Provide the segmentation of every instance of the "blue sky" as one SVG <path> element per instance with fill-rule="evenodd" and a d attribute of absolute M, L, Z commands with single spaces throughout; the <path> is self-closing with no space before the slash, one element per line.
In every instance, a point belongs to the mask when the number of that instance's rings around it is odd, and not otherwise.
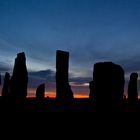
<path fill-rule="evenodd" d="M 25 51 L 27 58 L 27 65 L 29 70 L 39 71 L 40 70 L 46 70 L 50 69 L 55 72 L 55 54 L 57 49 L 65 50 L 70 52 L 70 73 L 75 77 L 92 77 L 93 66 L 95 62 L 104 61 L 112 61 L 118 64 L 121 64 L 125 70 L 126 74 L 135 71 L 140 72 L 140 1 L 138 0 L 0 0 L 0 53 L 1 51 L 0 60 L 0 71 L 7 71 L 12 69 L 17 52 Z"/>

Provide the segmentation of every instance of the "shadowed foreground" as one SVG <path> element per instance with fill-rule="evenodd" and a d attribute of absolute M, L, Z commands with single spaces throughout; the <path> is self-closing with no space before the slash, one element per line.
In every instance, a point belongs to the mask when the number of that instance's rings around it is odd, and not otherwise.
<path fill-rule="evenodd" d="M 140 113 L 140 100 L 134 102 L 126 100 L 126 99 L 121 102 L 122 103 L 116 104 L 118 103 L 106 104 L 97 104 L 92 100 L 91 100 L 88 98 L 74 99 L 64 102 L 58 100 L 54 98 L 45 98 L 41 100 L 39 100 L 36 98 L 28 98 L 24 100 L 19 102 L 18 100 L 10 100 L 0 97 L 0 112 L 5 113 L 46 113 L 44 114 L 51 113 L 57 113 L 61 112 L 70 113 L 95 113 L 99 112 L 104 113 L 108 112 L 109 113 L 119 113 L 117 112 L 124 113 L 128 113 L 133 112 Z"/>

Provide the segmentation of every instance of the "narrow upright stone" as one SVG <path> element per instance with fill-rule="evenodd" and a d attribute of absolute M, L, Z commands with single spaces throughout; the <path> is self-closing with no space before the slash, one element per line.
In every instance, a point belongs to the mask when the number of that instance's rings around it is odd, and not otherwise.
<path fill-rule="evenodd" d="M 59 99 L 63 100 L 68 99 L 72 99 L 73 97 L 73 93 L 69 84 L 68 78 L 69 62 L 69 52 L 61 51 L 62 50 L 57 50 L 56 55 L 56 98 Z"/>
<path fill-rule="evenodd" d="M 2 90 L 2 96 L 5 97 L 9 97 L 9 87 L 10 79 L 10 75 L 7 71 L 5 74 L 3 87 Z"/>
<path fill-rule="evenodd" d="M 130 78 L 128 86 L 128 99 L 131 101 L 136 101 L 138 98 L 138 92 L 137 85 L 138 73 L 132 73 L 130 76 Z"/>

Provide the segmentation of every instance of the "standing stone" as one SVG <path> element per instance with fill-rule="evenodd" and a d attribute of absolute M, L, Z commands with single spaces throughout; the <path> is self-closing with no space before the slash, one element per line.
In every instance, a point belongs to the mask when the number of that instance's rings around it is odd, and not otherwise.
<path fill-rule="evenodd" d="M 130 101 L 134 101 L 138 99 L 138 92 L 137 85 L 138 73 L 132 73 L 130 76 L 130 78 L 128 86 L 128 98 Z"/>
<path fill-rule="evenodd" d="M 23 52 L 18 54 L 17 55 L 17 59 L 16 57 L 14 67 L 13 71 L 13 74 L 11 78 L 10 85 L 10 94 L 11 94 L 10 96 L 16 99 L 25 99 L 27 95 L 27 90 L 28 78 L 28 74 L 26 66 L 26 60 L 25 53 Z"/>
<path fill-rule="evenodd" d="M 43 99 L 45 96 L 45 84 L 42 84 L 38 86 L 36 92 L 36 98 L 39 99 Z"/>
<path fill-rule="evenodd" d="M 72 99 L 73 97 L 73 93 L 71 89 L 71 86 L 69 84 L 68 77 L 69 61 L 69 52 L 61 51 L 62 50 L 57 50 L 56 55 L 56 98 L 62 100 L 68 99 Z"/>
<path fill-rule="evenodd" d="M 2 90 L 2 96 L 4 97 L 8 97 L 9 95 L 9 87 L 10 79 L 10 75 L 7 71 L 5 74 L 3 87 Z"/>
<path fill-rule="evenodd" d="M 99 63 L 96 63 L 94 66 L 93 78 L 94 82 L 94 87 L 93 91 L 94 93 L 94 97 L 97 102 L 110 103 L 113 101 L 117 101 L 118 102 L 122 100 L 123 99 L 124 87 L 125 80 L 124 79 L 124 72 L 123 68 L 119 65 L 115 64 L 111 62 L 103 62 Z"/>

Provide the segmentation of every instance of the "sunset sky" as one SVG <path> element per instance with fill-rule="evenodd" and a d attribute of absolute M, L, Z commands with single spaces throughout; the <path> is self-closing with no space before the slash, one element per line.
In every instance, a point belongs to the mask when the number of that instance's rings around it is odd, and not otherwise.
<path fill-rule="evenodd" d="M 0 0 L 0 70 L 3 75 L 6 71 L 11 72 L 13 67 L 16 54 L 23 51 L 26 53 L 27 61 L 27 66 L 29 73 L 29 87 L 30 95 L 40 83 L 46 83 L 46 95 L 55 96 L 55 70 L 56 72 L 55 63 L 56 51 L 58 49 L 70 52 L 70 61 L 69 76 L 71 85 L 76 97 L 87 97 L 89 93 L 88 87 L 88 83 L 92 78 L 93 66 L 96 62 L 103 61 L 112 61 L 122 66 L 125 70 L 126 86 L 131 72 L 140 72 L 140 0 Z M 139 86 L 140 82 L 138 82 Z"/>

